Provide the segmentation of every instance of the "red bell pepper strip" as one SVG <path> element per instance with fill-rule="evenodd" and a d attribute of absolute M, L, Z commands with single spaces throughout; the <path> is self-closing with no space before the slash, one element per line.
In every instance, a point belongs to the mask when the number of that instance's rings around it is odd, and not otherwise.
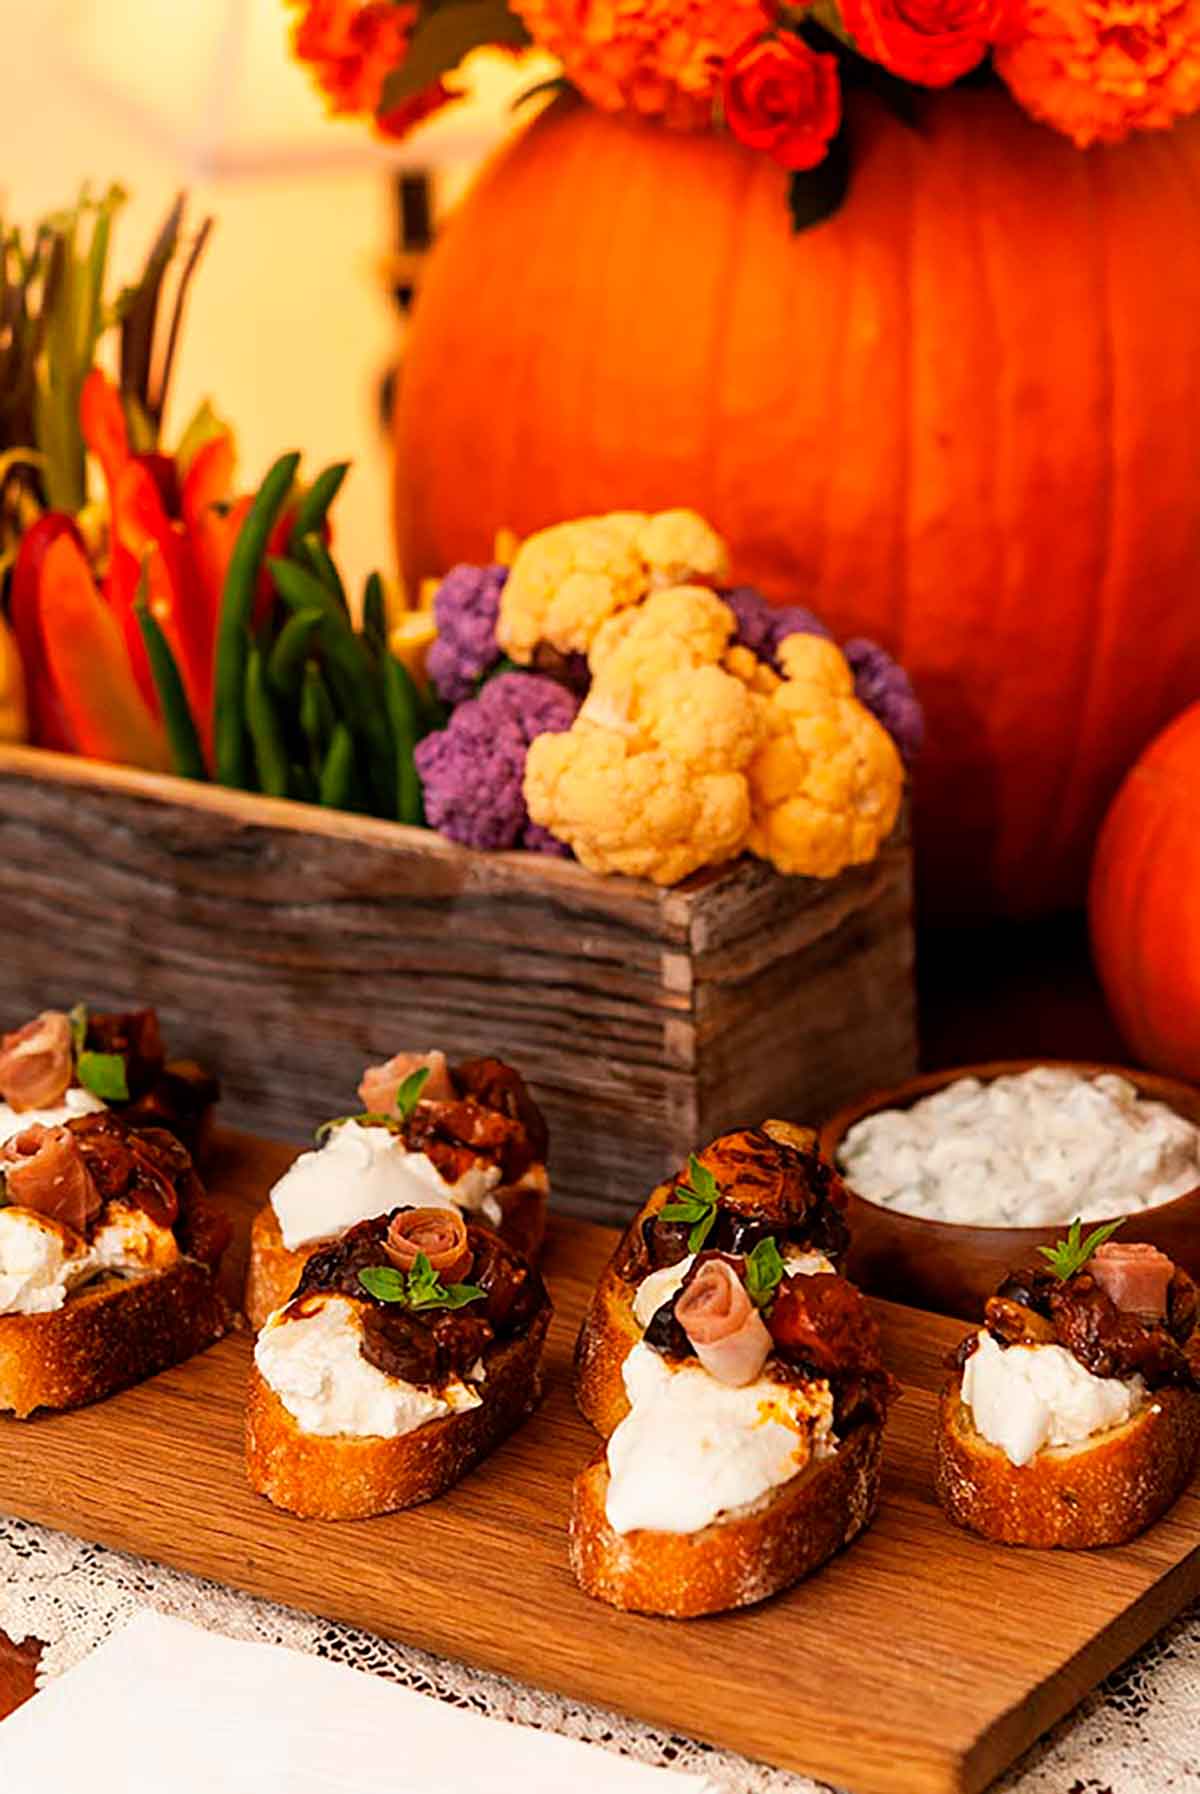
<path fill-rule="evenodd" d="M 83 553 L 83 543 L 73 519 L 63 512 L 48 512 L 38 519 L 23 535 L 13 567 L 10 585 L 10 616 L 25 675 L 29 712 L 31 740 L 42 746 L 69 753 L 78 749 L 49 673 L 42 629 L 40 592 L 44 561 L 53 543 L 61 536 L 68 536 Z"/>
<path fill-rule="evenodd" d="M 171 757 L 164 729 L 151 714 L 135 682 L 119 622 L 97 590 L 86 557 L 75 541 L 64 533 L 51 544 L 43 562 L 40 591 L 41 625 L 48 669 L 79 752 L 92 757 L 166 771 L 171 769 Z"/>
<path fill-rule="evenodd" d="M 87 447 L 101 464 L 112 510 L 119 475 L 131 458 L 126 421 L 119 393 L 101 369 L 93 367 L 85 378 L 80 399 L 80 429 Z"/>
<path fill-rule="evenodd" d="M 201 716 L 211 679 L 212 631 L 202 607 L 196 604 L 189 589 L 186 546 L 182 527 L 170 523 L 154 476 L 136 459 L 123 468 L 116 485 L 113 518 L 113 574 L 124 567 L 118 548 L 132 555 L 136 562 L 131 590 L 126 569 L 109 591 L 110 600 L 119 611 L 127 636 L 130 617 L 138 637 L 138 650 L 131 653 L 140 686 L 151 677 L 143 641 L 132 608 L 141 567 L 146 565 L 149 583 L 149 604 L 171 647 L 194 713 Z"/>
<path fill-rule="evenodd" d="M 181 498 L 181 512 L 185 526 L 190 533 L 198 526 L 212 507 L 227 504 L 231 498 L 235 463 L 235 451 L 232 436 L 227 432 L 222 432 L 202 445 L 193 458 L 183 482 Z"/>

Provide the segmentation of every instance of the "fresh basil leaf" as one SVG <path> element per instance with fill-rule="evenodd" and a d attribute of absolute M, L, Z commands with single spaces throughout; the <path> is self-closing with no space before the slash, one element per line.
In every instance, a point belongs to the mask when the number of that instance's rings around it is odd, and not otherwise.
<path fill-rule="evenodd" d="M 785 1267 L 774 1238 L 768 1237 L 757 1244 L 746 1260 L 746 1284 L 749 1295 L 756 1306 L 764 1307 L 769 1303 L 785 1273 Z"/>
<path fill-rule="evenodd" d="M 453 1284 L 443 1289 L 443 1305 L 450 1309 L 457 1309 L 477 1300 L 485 1299 L 487 1292 L 481 1287 L 468 1284 Z"/>
<path fill-rule="evenodd" d="M 323 1123 L 315 1130 L 314 1137 L 317 1144 L 321 1145 L 334 1130 L 349 1123 L 354 1123 L 361 1126 L 384 1127 L 393 1132 L 399 1132 L 402 1126 L 394 1117 L 370 1112 L 362 1112 L 333 1118 Z"/>
<path fill-rule="evenodd" d="M 699 1220 L 689 1234 L 689 1251 L 693 1254 L 699 1253 L 703 1248 L 716 1221 L 717 1210 L 714 1206 L 707 1211 L 703 1219 Z"/>
<path fill-rule="evenodd" d="M 85 1003 L 79 1001 L 67 1014 L 70 1025 L 73 1051 L 77 1058 L 85 1049 L 88 1026 L 88 1010 Z"/>
<path fill-rule="evenodd" d="M 681 1200 L 665 1205 L 659 1212 L 659 1218 L 670 1221 L 694 1222 L 703 1219 L 710 1211 L 711 1205 L 692 1197 L 680 1187 Z"/>
<path fill-rule="evenodd" d="M 406 1120 L 413 1112 L 420 1098 L 420 1094 L 430 1075 L 430 1067 L 420 1067 L 403 1080 L 397 1092 L 395 1104 L 401 1118 Z"/>
<path fill-rule="evenodd" d="M 380 1301 L 408 1306 L 408 1280 L 402 1272 L 392 1266 L 368 1266 L 358 1272 L 359 1282 L 368 1293 Z"/>
<path fill-rule="evenodd" d="M 104 1102 L 117 1102 L 129 1100 L 129 1092 L 125 1060 L 120 1054 L 89 1051 L 83 1051 L 78 1054 L 76 1070 L 80 1084 Z"/>
<path fill-rule="evenodd" d="M 704 1166 L 695 1154 L 690 1154 L 689 1160 L 688 1184 L 698 1197 L 706 1202 L 715 1204 L 719 1198 L 719 1190 L 714 1174 Z"/>
<path fill-rule="evenodd" d="M 1122 1219 L 1100 1225 L 1085 1239 L 1082 1234 L 1082 1221 L 1077 1217 L 1071 1224 L 1066 1239 L 1051 1246 L 1039 1246 L 1038 1251 L 1045 1259 L 1049 1268 L 1058 1279 L 1064 1282 L 1082 1270 L 1098 1248 L 1110 1238 L 1123 1223 Z"/>

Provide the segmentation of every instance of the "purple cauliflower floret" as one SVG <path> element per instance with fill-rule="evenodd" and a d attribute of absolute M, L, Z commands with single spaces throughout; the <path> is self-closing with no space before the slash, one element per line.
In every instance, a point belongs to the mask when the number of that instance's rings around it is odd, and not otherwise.
<path fill-rule="evenodd" d="M 528 746 L 537 735 L 568 730 L 580 706 L 577 698 L 556 681 L 541 675 L 505 672 L 486 682 L 479 695 L 457 706 L 444 730 L 426 737 L 415 747 L 415 761 L 422 785 L 425 811 L 429 823 L 449 838 L 469 847 L 496 851 L 517 847 L 567 857 L 567 847 L 530 821 L 523 797 L 523 780 Z"/>
<path fill-rule="evenodd" d="M 876 717 L 893 738 L 905 764 L 911 766 L 923 746 L 925 728 L 923 711 L 906 671 L 882 646 L 866 638 L 855 638 L 844 644 L 843 651 L 855 677 L 855 696 Z"/>
<path fill-rule="evenodd" d="M 810 634 L 832 639 L 831 632 L 813 613 L 800 606 L 774 606 L 757 589 L 750 586 L 741 586 L 721 593 L 722 600 L 734 611 L 738 623 L 737 642 L 747 647 L 761 660 L 779 670 L 777 654 L 780 643 L 791 634 Z"/>
<path fill-rule="evenodd" d="M 471 697 L 481 676 L 502 657 L 495 636 L 501 596 L 509 571 L 504 565 L 477 566 L 464 563 L 454 566 L 441 582 L 434 597 L 434 613 L 438 634 L 428 653 L 427 669 L 436 690 L 443 701 L 454 706 Z"/>

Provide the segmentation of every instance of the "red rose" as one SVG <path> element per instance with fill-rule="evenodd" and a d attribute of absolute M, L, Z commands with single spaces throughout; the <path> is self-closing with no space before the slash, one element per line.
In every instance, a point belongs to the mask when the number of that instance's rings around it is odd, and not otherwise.
<path fill-rule="evenodd" d="M 750 148 L 765 152 L 787 169 L 808 170 L 822 162 L 841 121 L 841 96 L 836 57 L 814 51 L 797 36 L 782 33 L 749 39 L 728 57 L 723 68 L 723 94 L 725 119 L 733 136 Z"/>
<path fill-rule="evenodd" d="M 839 0 L 843 23 L 861 52 L 901 78 L 934 88 L 949 85 L 978 64 L 1001 35 L 1011 8 L 1011 0 Z"/>

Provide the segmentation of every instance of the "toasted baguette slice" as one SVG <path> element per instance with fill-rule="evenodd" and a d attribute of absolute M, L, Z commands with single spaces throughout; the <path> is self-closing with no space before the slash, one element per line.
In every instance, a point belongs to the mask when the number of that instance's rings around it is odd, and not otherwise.
<path fill-rule="evenodd" d="M 763 1500 L 691 1534 L 638 1530 L 620 1536 L 608 1524 L 605 1505 L 610 1476 L 603 1452 L 574 1480 L 570 1523 L 570 1561 L 583 1591 L 621 1609 L 680 1618 L 698 1617 L 759 1602 L 801 1580 L 857 1536 L 873 1518 L 878 1503 L 883 1430 L 880 1425 L 863 1423 L 853 1428 L 831 1457 L 815 1461 Z"/>
<path fill-rule="evenodd" d="M 579 1410 L 605 1439 L 629 1413 L 630 1405 L 623 1383 L 622 1368 L 628 1354 L 642 1337 L 642 1329 L 634 1316 L 633 1303 L 637 1287 L 622 1276 L 618 1267 L 624 1260 L 629 1240 L 672 1196 L 673 1182 L 661 1183 L 630 1222 L 598 1282 L 577 1339 L 575 1352 L 574 1393 Z"/>
<path fill-rule="evenodd" d="M 291 1251 L 284 1245 L 276 1213 L 269 1202 L 253 1217 L 243 1310 L 252 1328 L 258 1333 L 271 1313 L 286 1303 L 294 1293 L 308 1259 L 326 1242 L 315 1241 Z M 501 1222 L 497 1231 L 506 1243 L 536 1263 L 544 1241 L 549 1190 L 532 1185 L 522 1184 L 495 1191 L 501 1210 Z"/>
<path fill-rule="evenodd" d="M 246 1464 L 251 1487 L 277 1505 L 301 1517 L 333 1520 L 363 1518 L 416 1505 L 441 1495 L 515 1429 L 536 1405 L 541 1393 L 539 1359 L 550 1316 L 548 1305 L 534 1320 L 527 1335 L 504 1343 L 489 1354 L 482 1402 L 478 1407 L 437 1419 L 396 1438 L 305 1433 L 255 1367 L 251 1372 L 246 1425 Z"/>
<path fill-rule="evenodd" d="M 1134 1417 L 1077 1445 L 1044 1447 L 1024 1466 L 1014 1466 L 1004 1451 L 981 1436 L 961 1395 L 961 1378 L 955 1377 L 942 1396 L 935 1446 L 935 1490 L 950 1519 L 995 1541 L 1044 1548 L 1083 1548 L 1126 1543 L 1161 1517 L 1187 1486 L 1200 1456 L 1200 1394 L 1174 1388 L 1157 1390 Z"/>
<path fill-rule="evenodd" d="M 0 1315 L 0 1409 L 24 1418 L 38 1408 L 67 1409 L 94 1402 L 191 1357 L 227 1333 L 234 1318 L 207 1266 L 186 1258 L 165 1271 L 131 1281 L 108 1276 L 70 1296 L 61 1308 L 50 1313 Z"/>

